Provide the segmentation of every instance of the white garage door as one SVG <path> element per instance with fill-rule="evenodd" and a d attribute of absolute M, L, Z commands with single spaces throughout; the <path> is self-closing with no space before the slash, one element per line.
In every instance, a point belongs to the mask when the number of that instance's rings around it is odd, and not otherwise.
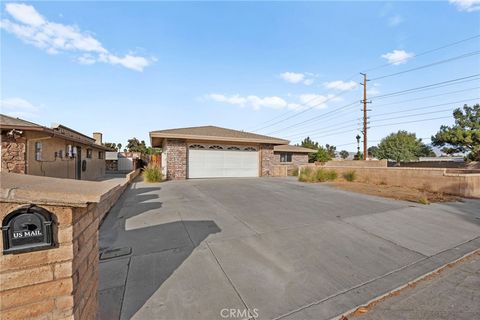
<path fill-rule="evenodd" d="M 249 148 L 245 148 L 229 147 L 236 150 L 228 150 L 228 147 L 218 146 L 214 146 L 218 149 L 200 148 L 189 148 L 188 165 L 188 178 L 203 178 L 226 177 L 258 177 L 259 173 L 259 154 L 257 150 Z"/>

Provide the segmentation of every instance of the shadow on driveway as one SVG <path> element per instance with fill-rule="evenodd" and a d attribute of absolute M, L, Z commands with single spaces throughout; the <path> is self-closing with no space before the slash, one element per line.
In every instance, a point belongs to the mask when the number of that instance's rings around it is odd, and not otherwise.
<path fill-rule="evenodd" d="M 163 214 L 162 205 L 158 198 L 159 187 L 129 188 L 107 217 L 101 228 L 100 233 L 102 251 L 123 248 L 132 248 L 132 254 L 101 261 L 100 266 L 99 297 L 99 308 L 98 319 L 130 319 L 148 300 L 189 256 L 200 243 L 211 234 L 217 233 L 221 231 L 215 222 L 210 220 L 200 221 L 175 221 L 166 223 L 142 226 L 141 224 L 130 230 L 126 230 L 126 220 L 148 212 L 149 217 L 145 219 L 145 223 L 149 222 L 152 215 L 161 219 Z M 189 232 L 195 237 L 195 243 L 191 238 Z M 129 298 L 124 300 L 124 295 Z"/>

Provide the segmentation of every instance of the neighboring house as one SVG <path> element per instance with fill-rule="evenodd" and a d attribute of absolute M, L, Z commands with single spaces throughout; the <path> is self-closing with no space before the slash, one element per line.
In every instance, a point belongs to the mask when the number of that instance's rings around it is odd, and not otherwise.
<path fill-rule="evenodd" d="M 114 152 L 106 152 L 106 171 L 110 173 L 117 172 L 129 172 L 135 169 L 135 162 L 139 159 L 146 161 L 146 156 L 139 152 Z"/>
<path fill-rule="evenodd" d="M 228 177 L 248 177 L 269 176 L 273 175 L 274 167 L 282 164 L 297 165 L 308 163 L 308 153 L 310 149 L 288 146 L 289 141 L 273 137 L 212 126 L 171 129 L 150 132 L 151 143 L 152 147 L 162 148 L 162 172 L 169 179 Z"/>
<path fill-rule="evenodd" d="M 55 125 L 50 128 L 24 120 L 0 114 L 1 144 L 1 171 L 33 175 L 86 180 L 95 180 L 105 174 L 105 152 L 110 149 L 102 146 L 102 133 L 94 133 L 92 138 L 62 125 Z"/>

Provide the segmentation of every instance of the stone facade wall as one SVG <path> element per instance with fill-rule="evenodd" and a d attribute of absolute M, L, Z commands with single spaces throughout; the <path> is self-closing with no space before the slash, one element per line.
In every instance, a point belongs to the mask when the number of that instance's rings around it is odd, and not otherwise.
<path fill-rule="evenodd" d="M 123 184 L 118 185 L 104 193 L 97 202 L 72 205 L 60 205 L 36 204 L 52 213 L 56 226 L 54 230 L 54 236 L 55 248 L 40 251 L 2 255 L 0 251 L 0 312 L 2 320 L 25 319 L 97 319 L 97 301 L 99 254 L 98 229 L 102 220 L 121 195 L 128 185 L 138 174 L 139 170 L 130 173 Z M 1 199 L 0 205 L 0 221 L 8 214 L 27 203 Z M 44 201 L 44 197 L 39 193 L 39 200 Z M 4 247 L 0 236 L 0 248 Z"/>
<path fill-rule="evenodd" d="M 276 176 L 291 176 L 294 172 L 299 166 L 308 164 L 308 154 L 304 153 L 292 153 L 292 162 L 280 162 L 280 154 L 284 152 L 274 152 L 274 161 L 275 167 L 273 175 Z"/>
<path fill-rule="evenodd" d="M 184 140 L 166 139 L 164 145 L 163 152 L 167 153 L 166 154 L 167 160 L 167 180 L 182 180 L 187 178 L 187 150 L 188 150 L 186 141 Z"/>
<path fill-rule="evenodd" d="M 274 145 L 265 144 L 260 146 L 260 167 L 261 172 L 260 176 L 273 176 L 274 174 L 275 157 L 274 150 Z"/>
<path fill-rule="evenodd" d="M 1 171 L 8 172 L 19 173 L 24 174 L 26 170 L 26 140 L 23 136 L 17 139 L 14 139 L 2 134 L 1 137 Z"/>

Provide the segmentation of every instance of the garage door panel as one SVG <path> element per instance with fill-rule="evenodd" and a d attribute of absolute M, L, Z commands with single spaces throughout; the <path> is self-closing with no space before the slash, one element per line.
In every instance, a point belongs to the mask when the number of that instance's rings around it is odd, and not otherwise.
<path fill-rule="evenodd" d="M 205 178 L 228 177 L 257 177 L 258 175 L 259 157 L 258 152 L 248 151 L 213 150 L 202 150 L 190 149 L 188 158 L 188 178 Z"/>

